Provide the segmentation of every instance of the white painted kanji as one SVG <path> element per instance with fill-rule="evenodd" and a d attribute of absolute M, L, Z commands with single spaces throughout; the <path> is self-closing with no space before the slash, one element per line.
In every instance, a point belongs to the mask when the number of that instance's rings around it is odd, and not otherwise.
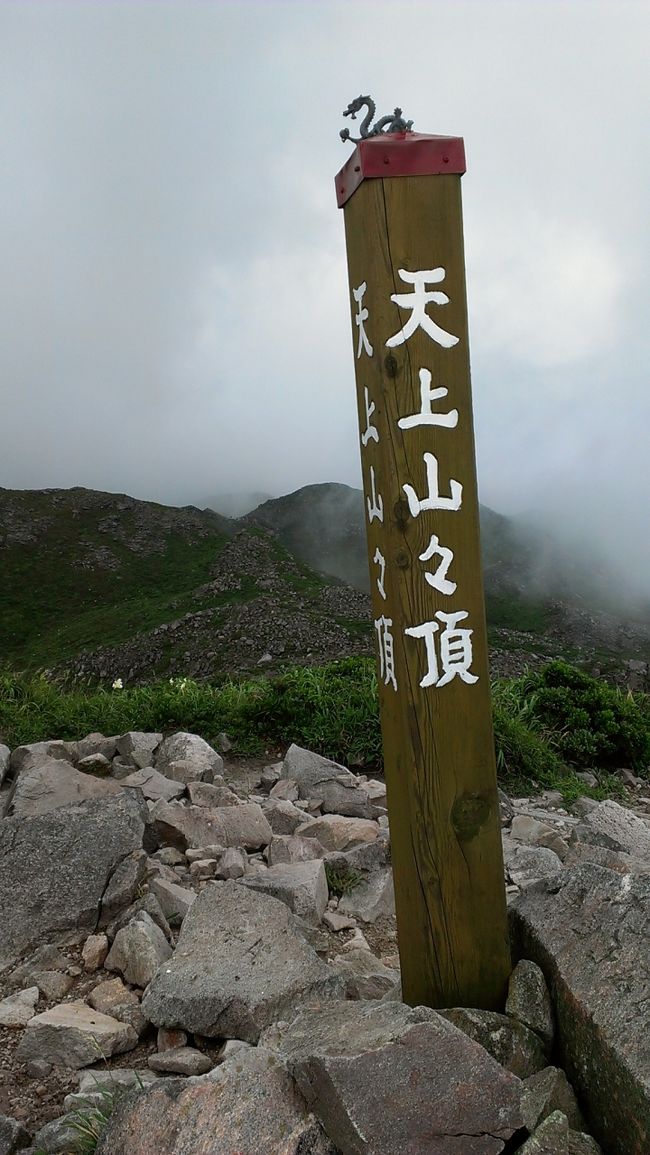
<path fill-rule="evenodd" d="M 426 312 L 426 305 L 431 304 L 444 305 L 449 303 L 449 298 L 446 293 L 435 290 L 427 290 L 427 285 L 443 282 L 445 276 L 445 269 L 440 267 L 433 269 L 413 272 L 403 269 L 398 270 L 400 278 L 405 282 L 413 286 L 413 292 L 391 295 L 391 300 L 401 308 L 411 309 L 411 316 L 400 331 L 386 341 L 386 346 L 391 348 L 402 344 L 408 340 L 418 328 L 422 328 L 435 342 L 445 348 L 450 348 L 458 344 L 459 338 L 441 328 Z"/>
<path fill-rule="evenodd" d="M 426 571 L 424 575 L 427 583 L 444 595 L 448 596 L 454 593 L 457 587 L 457 583 L 446 578 L 450 566 L 454 559 L 453 551 L 447 547 L 441 545 L 437 536 L 433 534 L 425 551 L 419 555 L 419 560 L 427 562 L 437 555 L 441 558 L 440 562 L 435 572 Z"/>
<path fill-rule="evenodd" d="M 370 465 L 370 480 L 371 496 L 366 499 L 368 514 L 368 520 L 370 524 L 375 518 L 383 523 L 383 498 L 377 493 L 374 467 Z"/>
<path fill-rule="evenodd" d="M 359 330 L 359 334 L 357 354 L 357 359 L 360 359 L 363 349 L 369 357 L 373 355 L 373 348 L 369 341 L 365 331 L 364 322 L 368 320 L 369 314 L 367 307 L 363 306 L 363 297 L 367 289 L 367 284 L 364 280 L 357 288 L 352 290 L 354 299 L 358 306 L 358 310 L 354 320 Z"/>
<path fill-rule="evenodd" d="M 397 685 L 394 661 L 394 639 L 391 631 L 392 619 L 382 616 L 374 621 L 374 626 L 377 633 L 380 662 L 380 675 L 385 685 L 391 684 L 396 691 Z"/>
<path fill-rule="evenodd" d="M 385 600 L 386 596 L 384 585 L 384 581 L 386 562 L 384 557 L 377 546 L 373 559 L 374 563 L 380 567 L 380 571 L 379 575 L 376 579 L 376 584 L 381 597 Z"/>
<path fill-rule="evenodd" d="M 397 423 L 401 429 L 408 429 L 420 426 L 437 426 L 449 428 L 455 428 L 458 423 L 458 409 L 453 409 L 446 413 L 436 413 L 432 411 L 432 402 L 446 398 L 449 390 L 445 387 L 431 388 L 432 373 L 427 369 L 422 367 L 419 371 L 421 407 L 419 413 L 400 418 Z"/>
<path fill-rule="evenodd" d="M 456 511 L 461 508 L 463 487 L 461 483 L 454 479 L 450 479 L 450 496 L 446 497 L 439 494 L 438 465 L 437 458 L 432 453 L 424 452 L 423 459 L 426 467 L 428 494 L 426 498 L 418 499 L 415 489 L 409 483 L 402 486 L 407 498 L 410 513 L 413 517 L 418 516 L 423 510 L 449 510 Z"/>
<path fill-rule="evenodd" d="M 433 686 L 441 688 L 458 676 L 465 684 L 475 684 L 479 679 L 470 669 L 473 658 L 472 635 L 474 630 L 467 628 L 459 628 L 457 623 L 468 618 L 468 611 L 459 611 L 452 613 L 438 611 L 435 615 L 436 620 L 425 622 L 418 626 L 406 628 L 404 632 L 407 636 L 424 639 L 426 649 L 427 671 L 419 683 L 422 688 Z M 440 630 L 439 622 L 444 625 L 443 631 L 439 633 L 439 657 L 436 651 L 436 635 Z"/>
<path fill-rule="evenodd" d="M 371 418 L 376 409 L 375 403 L 370 401 L 368 388 L 364 386 L 364 391 L 366 415 L 366 428 L 364 432 L 361 436 L 361 442 L 364 449 L 371 439 L 378 443 L 379 441 L 379 434 L 376 426 L 371 424 Z"/>

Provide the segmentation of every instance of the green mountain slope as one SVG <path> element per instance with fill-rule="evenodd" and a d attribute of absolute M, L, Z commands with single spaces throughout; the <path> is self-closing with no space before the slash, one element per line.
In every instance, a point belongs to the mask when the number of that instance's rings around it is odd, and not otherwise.
<path fill-rule="evenodd" d="M 178 674 L 214 675 L 254 667 L 261 661 L 314 661 L 369 650 L 370 625 L 365 597 L 334 579 L 325 579 L 291 556 L 276 536 L 259 527 L 228 519 L 210 510 L 168 507 L 119 495 L 74 489 L 34 491 L 0 490 L 0 564 L 4 588 L 0 609 L 0 666 L 19 669 L 62 668 L 91 677 L 125 676 L 141 680 L 153 675 Z"/>
<path fill-rule="evenodd" d="M 209 577 L 213 562 L 234 531 L 229 521 L 210 511 L 171 508 L 126 497 L 77 488 L 72 490 L 14 491 L 0 489 L 0 563 L 2 575 L 2 598 L 0 602 L 0 655 L 4 665 L 47 666 L 73 656 L 85 647 L 118 643 L 175 615 L 192 601 L 191 592 Z"/>
<path fill-rule="evenodd" d="M 310 486 L 264 505 L 239 521 L 193 507 L 177 508 L 84 489 L 28 491 L 0 490 L 0 668 L 66 670 L 82 677 L 144 681 L 155 676 L 215 677 L 238 671 L 275 670 L 291 664 L 313 664 L 358 653 L 371 653 L 373 645 L 361 492 L 339 485 Z M 482 509 L 482 531 L 489 632 L 494 672 L 509 674 L 556 656 L 593 661 L 612 658 L 650 659 L 650 617 L 623 618 L 597 604 L 602 575 L 586 572 L 572 556 L 563 556 L 539 536 L 487 509 Z"/>
<path fill-rule="evenodd" d="M 519 651 L 523 654 L 562 655 L 574 660 L 623 657 L 650 660 L 650 607 L 634 604 L 631 596 L 626 600 L 620 582 L 601 558 L 587 558 L 577 550 L 562 546 L 548 533 L 527 523 L 502 516 L 484 505 L 480 507 L 484 583 L 491 650 Z M 269 500 L 248 515 L 246 521 L 272 529 L 291 552 L 314 567 L 334 575 L 367 592 L 369 586 L 362 491 L 338 484 L 310 485 L 281 498 Z"/>

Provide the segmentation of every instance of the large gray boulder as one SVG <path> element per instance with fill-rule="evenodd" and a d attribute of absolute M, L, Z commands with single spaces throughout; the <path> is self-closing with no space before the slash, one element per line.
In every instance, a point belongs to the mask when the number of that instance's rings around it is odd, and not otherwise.
<path fill-rule="evenodd" d="M 270 867 L 265 872 L 242 879 L 242 884 L 261 893 L 271 895 L 283 902 L 297 915 L 312 925 L 318 925 L 327 907 L 329 896 L 328 885 L 323 860 L 317 860 L 287 864 L 282 863 Z"/>
<path fill-rule="evenodd" d="M 162 733 L 129 731 L 117 738 L 115 744 L 118 752 L 125 760 L 130 761 L 140 769 L 153 766 L 154 760 L 154 752 L 162 741 Z"/>
<path fill-rule="evenodd" d="M 265 816 L 274 834 L 283 835 L 292 835 L 306 820 L 305 812 L 297 807 L 291 802 L 269 798 L 264 800 L 262 807 Z"/>
<path fill-rule="evenodd" d="M 320 799 L 323 812 L 362 818 L 371 818 L 372 808 L 368 792 L 358 778 L 346 768 L 317 754 L 293 744 L 287 750 L 283 765 L 281 779 L 289 779 L 295 782 L 301 799 Z"/>
<path fill-rule="evenodd" d="M 495 1062 L 483 1048 L 427 1007 L 410 1008 L 399 1002 L 340 1002 L 310 1005 L 289 1024 L 277 1024 L 265 1033 L 261 1042 L 284 1058 L 309 1106 L 321 1120 L 330 1138 L 345 1155 L 395 1155 L 402 1152 L 442 1155 L 499 1155 L 505 1144 L 521 1127 L 521 1082 Z"/>
<path fill-rule="evenodd" d="M 595 845 L 617 852 L 622 852 L 635 858 L 647 861 L 650 856 L 650 825 L 640 817 L 612 800 L 607 800 L 602 802 L 584 816 L 580 824 L 575 827 L 572 836 L 572 841 Z"/>
<path fill-rule="evenodd" d="M 11 753 L 10 766 L 12 775 L 17 775 L 30 766 L 41 762 L 46 759 L 64 760 L 71 763 L 76 762 L 79 755 L 79 748 L 78 743 L 58 740 L 46 740 L 16 747 Z"/>
<path fill-rule="evenodd" d="M 15 780 L 4 809 L 5 814 L 17 817 L 32 817 L 47 813 L 58 808 L 77 804 L 95 798 L 105 798 L 120 792 L 119 784 L 109 779 L 97 778 L 79 771 L 66 761 L 44 757 L 39 761 L 25 767 Z"/>
<path fill-rule="evenodd" d="M 131 1026 L 79 1003 L 64 1003 L 33 1017 L 27 1025 L 16 1052 L 17 1061 L 26 1063 L 33 1060 L 45 1061 L 55 1065 L 76 1069 L 90 1065 L 119 1053 L 132 1049 L 137 1045 L 138 1036 Z"/>
<path fill-rule="evenodd" d="M 215 776 L 222 774 L 224 766 L 222 757 L 200 736 L 186 732 L 178 732 L 164 740 L 156 751 L 154 763 L 157 770 L 171 777 L 175 777 L 173 764 L 177 762 L 185 763 L 182 781 L 202 780 L 211 782 Z"/>
<path fill-rule="evenodd" d="M 171 780 L 151 767 L 145 767 L 121 779 L 119 784 L 123 788 L 135 788 L 141 790 L 145 799 L 155 802 L 161 799 L 168 802 L 178 798 L 184 793 L 185 787 L 183 783 L 176 782 Z"/>
<path fill-rule="evenodd" d="M 213 883 L 200 894 L 185 917 L 174 956 L 160 968 L 145 992 L 142 1004 L 144 1015 L 158 1027 L 177 1028 L 211 1037 L 237 1038 L 256 1043 L 261 1030 L 277 1019 L 292 1015 L 299 1004 L 312 997 L 337 997 L 343 993 L 343 982 L 318 957 L 301 935 L 288 908 L 277 899 L 251 891 L 236 882 Z"/>
<path fill-rule="evenodd" d="M 316 818 L 307 820 L 295 830 L 298 836 L 317 839 L 326 850 L 331 852 L 348 850 L 361 844 L 370 844 L 378 839 L 380 828 L 374 820 L 331 814 L 327 814 Z"/>
<path fill-rule="evenodd" d="M 308 1111 L 290 1076 L 277 1058 L 259 1047 L 238 1054 L 202 1078 L 166 1079 L 140 1093 L 118 1101 L 97 1147 L 97 1155 L 125 1155 L 128 1151 L 142 1155 L 194 1155 L 204 1152 L 214 1155 L 254 1154 L 265 1155 L 337 1155 L 318 1122 Z"/>
<path fill-rule="evenodd" d="M 562 1063 L 593 1125 L 596 1136 L 608 1150 L 634 1155 L 650 1151 L 650 1056 L 647 1007 L 650 1001 L 650 957 L 646 946 L 650 937 L 650 877 L 623 875 L 590 864 L 570 868 L 517 899 L 511 909 L 514 954 L 534 960 L 544 970 L 554 1004 Z"/>
<path fill-rule="evenodd" d="M 148 812 L 140 793 L 121 791 L 117 795 L 55 810 L 33 818 L 7 818 L 0 822 L 0 909 L 2 913 L 2 932 L 0 936 L 0 973 L 38 944 L 58 936 L 72 937 L 79 930 L 93 931 L 117 912 L 116 902 L 125 899 L 129 874 L 126 869 L 133 854 L 141 848 Z M 137 887 L 136 871 L 129 885 Z M 133 892 L 124 904 L 133 899 Z"/>
<path fill-rule="evenodd" d="M 150 814 L 151 829 L 158 845 L 171 845 L 183 851 L 189 847 L 196 848 L 218 845 L 224 847 L 239 846 L 252 850 L 257 850 L 269 844 L 274 835 L 258 803 L 243 803 L 239 806 L 215 807 L 184 805 L 179 802 L 168 803 L 161 801 L 154 805 Z"/>

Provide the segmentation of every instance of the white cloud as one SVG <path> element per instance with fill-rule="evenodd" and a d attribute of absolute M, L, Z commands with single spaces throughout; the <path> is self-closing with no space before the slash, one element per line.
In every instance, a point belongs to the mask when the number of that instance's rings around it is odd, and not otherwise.
<path fill-rule="evenodd" d="M 181 502 L 240 487 L 280 493 L 319 479 L 359 483 L 359 457 L 343 221 L 335 205 L 333 177 L 349 153 L 338 138 L 343 108 L 361 89 L 372 92 L 382 113 L 399 103 L 419 130 L 465 135 L 469 168 L 463 184 L 477 438 L 483 497 L 497 505 L 571 507 L 576 520 L 605 517 L 605 494 L 616 491 L 629 541 L 644 535 L 650 492 L 644 434 L 650 423 L 648 296 L 648 147 L 645 121 L 650 92 L 644 37 L 645 5 L 617 2 L 430 0 L 426 3 L 367 2 L 151 3 L 88 4 L 40 0 L 0 5 L 0 112 L 5 170 L 0 207 L 0 484 L 10 486 L 84 485 L 130 491 L 138 496 Z"/>
<path fill-rule="evenodd" d="M 610 350 L 623 336 L 623 308 L 625 280 L 616 248 L 593 228 L 576 219 L 564 221 L 543 216 L 540 211 L 528 211 L 506 221 L 482 221 L 482 231 L 475 232 L 470 264 L 474 308 L 473 337 L 486 351 L 542 367 L 567 366 Z"/>

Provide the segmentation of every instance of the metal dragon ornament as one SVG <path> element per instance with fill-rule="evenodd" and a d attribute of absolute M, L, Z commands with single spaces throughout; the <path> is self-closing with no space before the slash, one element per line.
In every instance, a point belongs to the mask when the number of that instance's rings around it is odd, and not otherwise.
<path fill-rule="evenodd" d="M 340 130 L 340 138 L 344 142 L 358 143 L 362 140 L 385 134 L 409 132 L 412 128 L 413 120 L 405 121 L 402 114 L 402 108 L 396 107 L 392 113 L 377 119 L 374 125 L 370 127 L 376 112 L 376 106 L 371 97 L 361 95 L 352 101 L 342 115 L 356 121 L 357 114 L 365 105 L 368 110 L 360 125 L 360 136 L 356 138 L 352 137 L 348 128 Z"/>

